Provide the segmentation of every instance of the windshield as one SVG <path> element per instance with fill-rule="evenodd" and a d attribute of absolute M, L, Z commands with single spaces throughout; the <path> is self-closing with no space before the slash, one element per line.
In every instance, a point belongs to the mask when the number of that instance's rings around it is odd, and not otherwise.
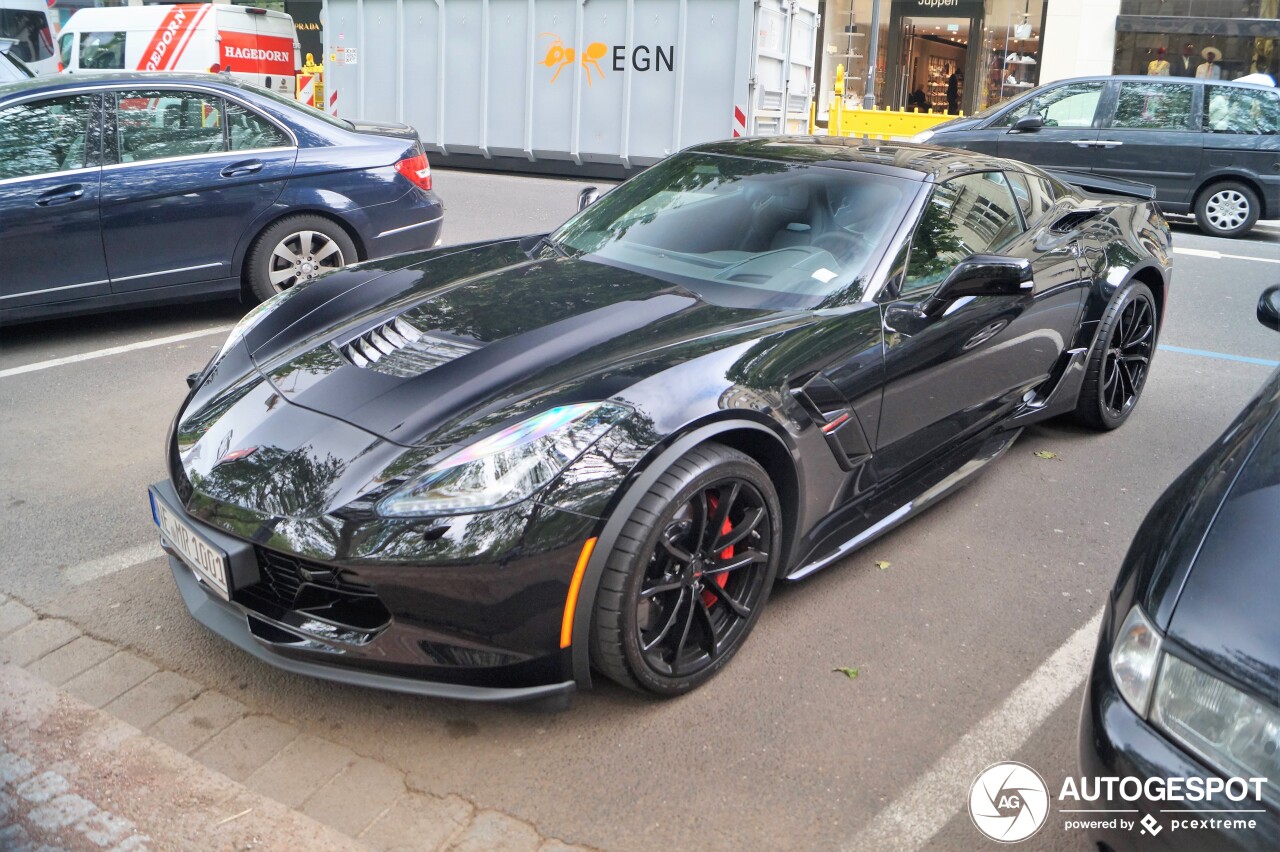
<path fill-rule="evenodd" d="M 703 154 L 679 154 L 664 161 L 621 186 L 570 220 L 551 237 L 560 247 L 593 260 L 641 272 L 687 287 L 712 301 L 764 307 L 812 307 L 842 295 L 855 300 L 867 277 L 883 252 L 885 240 L 896 227 L 918 186 L 912 181 L 840 169 Z"/>

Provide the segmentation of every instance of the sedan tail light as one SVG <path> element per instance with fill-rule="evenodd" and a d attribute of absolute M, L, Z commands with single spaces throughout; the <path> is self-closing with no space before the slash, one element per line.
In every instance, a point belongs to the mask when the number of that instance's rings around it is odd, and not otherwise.
<path fill-rule="evenodd" d="M 403 176 L 415 185 L 424 190 L 431 190 L 432 186 L 431 170 L 425 153 L 420 153 L 415 156 L 400 160 L 395 165 L 396 170 Z"/>

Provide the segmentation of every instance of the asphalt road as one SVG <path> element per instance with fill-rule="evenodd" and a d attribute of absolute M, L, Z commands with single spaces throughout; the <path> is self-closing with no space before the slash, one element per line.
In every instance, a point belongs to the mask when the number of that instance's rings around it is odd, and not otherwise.
<path fill-rule="evenodd" d="M 963 811 L 974 761 L 1022 760 L 1040 771 L 1054 790 L 1076 767 L 1076 733 L 1084 663 L 1078 653 L 1063 666 L 1043 667 L 1075 635 L 1091 651 L 1090 621 L 1099 611 L 1133 532 L 1158 493 L 1215 438 L 1271 371 L 1258 361 L 1280 360 L 1280 338 L 1257 324 L 1252 313 L 1260 290 L 1280 280 L 1280 230 L 1260 231 L 1242 241 L 1215 240 L 1179 224 L 1177 268 L 1161 345 L 1199 352 L 1160 351 L 1138 410 L 1121 430 L 1100 436 L 1057 422 L 1029 429 L 1002 461 L 955 497 L 839 564 L 798 585 L 778 588 L 754 635 L 731 666 L 704 688 L 682 700 L 653 703 L 604 683 L 561 714 L 433 701 L 314 682 L 261 665 L 203 630 L 187 616 L 159 552 L 144 487 L 163 476 L 163 436 L 185 391 L 184 376 L 204 365 L 225 334 L 204 331 L 233 324 L 244 306 L 225 302 L 58 321 L 0 330 L 0 590 L 239 700 L 409 772 L 431 793 L 454 793 L 532 821 L 546 834 L 602 848 L 871 848 L 886 824 L 904 826 L 914 842 L 953 850 L 985 847 Z M 549 228 L 572 212 L 579 182 L 440 172 L 436 183 L 447 204 L 445 241 L 463 242 Z M 1030 844 L 1032 848 L 1084 849 L 1084 840 L 1051 823 Z M 111 347 L 126 349 L 106 356 L 44 365 Z M 186 338 L 140 349 L 129 346 L 185 334 Z M 856 680 L 832 670 L 856 667 Z"/>

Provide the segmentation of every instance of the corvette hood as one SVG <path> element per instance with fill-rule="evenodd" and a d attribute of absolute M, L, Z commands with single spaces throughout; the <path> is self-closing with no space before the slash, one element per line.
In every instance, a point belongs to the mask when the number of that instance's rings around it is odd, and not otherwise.
<path fill-rule="evenodd" d="M 295 299 L 272 325 L 283 330 L 251 347 L 256 366 L 287 402 L 330 416 L 400 445 L 447 444 L 460 434 L 507 420 L 537 406 L 606 398 L 665 365 L 691 356 L 691 341 L 714 342 L 787 315 L 772 311 L 712 305 L 684 287 L 590 260 L 573 258 L 529 259 L 514 241 L 471 247 L 398 268 L 328 298 Z"/>

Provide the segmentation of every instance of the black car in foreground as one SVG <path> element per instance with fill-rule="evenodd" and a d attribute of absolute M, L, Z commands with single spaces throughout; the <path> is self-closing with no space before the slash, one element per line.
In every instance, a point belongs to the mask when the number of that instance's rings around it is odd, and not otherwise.
<path fill-rule="evenodd" d="M 1278 369 L 1219 439 L 1164 492 L 1139 528 L 1109 599 L 1085 699 L 1080 740 L 1082 771 L 1085 777 L 1134 777 L 1143 785 L 1156 778 L 1158 790 L 1186 797 L 1185 801 L 1143 796 L 1102 798 L 1087 807 L 1133 810 L 1135 823 L 1148 815 L 1165 833 L 1162 847 L 1193 850 L 1227 848 L 1280 849 L 1280 561 L 1280 373 Z M 1151 848 L 1152 836 L 1114 827 L 1098 830 L 1093 838 L 1101 849 Z M 1260 322 L 1280 332 L 1280 286 L 1265 291 L 1257 309 Z M 1197 784 L 1168 786 L 1168 779 L 1200 779 Z M 1216 798 L 1206 799 L 1195 790 L 1216 787 Z"/>
<path fill-rule="evenodd" d="M 961 148 L 1014 159 L 1052 169 L 1065 169 L 1152 184 L 1164 213 L 1194 214 L 1200 229 L 1211 236 L 1238 237 L 1250 231 L 1258 219 L 1280 218 L 1280 89 L 1254 83 L 1146 76 L 1077 78 L 1047 84 L 976 115 L 950 120 L 918 135 L 913 141 Z"/>
<path fill-rule="evenodd" d="M 446 248 L 364 264 L 285 291 L 247 316 L 193 384 L 168 437 L 170 480 L 152 487 L 153 507 L 178 585 L 195 618 L 261 659 L 300 673 L 428 695 L 502 700 L 558 695 L 589 683 L 592 669 L 634 689 L 672 696 L 692 689 L 725 666 L 758 620 L 775 579 L 807 577 L 931 504 L 1003 452 L 1026 424 L 1065 413 L 1104 430 L 1125 422 L 1143 390 L 1167 296 L 1171 242 L 1167 224 L 1147 199 L 1084 194 L 1031 167 L 963 152 L 803 136 L 706 144 L 671 157 L 615 189 L 551 234 Z"/>

